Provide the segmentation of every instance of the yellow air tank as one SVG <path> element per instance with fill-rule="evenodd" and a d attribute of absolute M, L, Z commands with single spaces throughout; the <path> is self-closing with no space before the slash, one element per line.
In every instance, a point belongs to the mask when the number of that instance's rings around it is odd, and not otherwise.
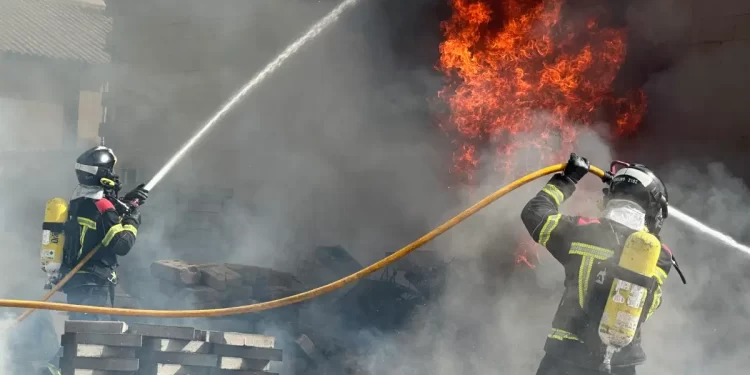
<path fill-rule="evenodd" d="M 610 291 L 599 326 L 599 337 L 607 348 L 603 365 L 603 369 L 610 371 L 612 355 L 631 343 L 635 336 L 648 294 L 648 289 L 630 282 L 615 278 Z M 648 278 L 654 277 L 661 250 L 661 243 L 655 236 L 644 231 L 631 234 L 627 239 L 618 265 L 625 269 L 639 274 Z"/>
<path fill-rule="evenodd" d="M 43 231 L 42 236 L 42 244 L 40 257 L 42 270 L 47 273 L 48 279 L 48 286 L 55 281 L 58 277 L 63 258 L 64 236 L 63 230 L 68 214 L 68 206 L 67 201 L 61 198 L 53 198 L 47 202 L 45 212 L 44 221 L 42 227 Z"/>

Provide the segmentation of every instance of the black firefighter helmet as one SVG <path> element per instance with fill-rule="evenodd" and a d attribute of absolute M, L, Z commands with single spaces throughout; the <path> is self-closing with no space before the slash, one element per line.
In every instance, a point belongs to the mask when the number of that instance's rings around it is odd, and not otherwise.
<path fill-rule="evenodd" d="M 611 166 L 609 187 L 604 189 L 605 203 L 612 199 L 622 199 L 631 201 L 642 207 L 646 214 L 646 225 L 651 233 L 658 235 L 663 225 L 664 220 L 668 217 L 668 193 L 665 185 L 651 170 L 644 165 L 614 161 Z M 621 166 L 618 170 L 617 166 Z"/>
<path fill-rule="evenodd" d="M 117 163 L 117 158 L 111 149 L 103 146 L 97 146 L 86 151 L 77 158 L 75 168 L 78 181 L 80 184 L 88 186 L 100 186 L 106 188 L 116 188 L 118 183 L 118 179 L 114 172 L 114 169 Z"/>

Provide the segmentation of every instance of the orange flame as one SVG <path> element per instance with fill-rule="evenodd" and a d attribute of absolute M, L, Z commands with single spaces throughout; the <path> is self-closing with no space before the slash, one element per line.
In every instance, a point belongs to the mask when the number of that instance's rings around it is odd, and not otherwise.
<path fill-rule="evenodd" d="M 453 10 L 452 17 L 441 25 L 446 39 L 441 43 L 439 68 L 446 76 L 446 84 L 438 94 L 451 111 L 439 126 L 450 135 L 454 145 L 454 170 L 466 184 L 472 184 L 476 169 L 488 162 L 505 175 L 513 171 L 514 157 L 522 150 L 533 150 L 540 155 L 539 166 L 566 159 L 575 146 L 578 129 L 602 120 L 601 109 L 611 108 L 616 113 L 612 121 L 615 135 L 635 132 L 645 110 L 645 95 L 639 90 L 626 99 L 614 97 L 611 87 L 625 56 L 626 30 L 600 27 L 596 15 L 581 25 L 561 20 L 562 0 L 449 0 Z M 517 262 L 532 265 L 537 256 L 528 253 L 529 246 L 521 246 Z M 496 151 L 490 155 L 479 152 L 490 145 Z"/>

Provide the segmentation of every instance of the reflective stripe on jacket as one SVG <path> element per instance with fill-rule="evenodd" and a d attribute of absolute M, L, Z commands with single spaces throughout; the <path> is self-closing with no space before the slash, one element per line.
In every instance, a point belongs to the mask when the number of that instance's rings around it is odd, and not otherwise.
<path fill-rule="evenodd" d="M 592 268 L 595 262 L 615 257 L 619 259 L 626 240 L 635 231 L 614 221 L 602 218 L 596 219 L 559 214 L 558 207 L 575 192 L 575 183 L 557 173 L 539 193 L 526 204 L 521 215 L 523 223 L 535 241 L 547 248 L 551 255 L 561 263 L 565 270 L 565 289 L 552 325 L 552 331 L 548 336 L 544 351 L 554 356 L 562 357 L 575 362 L 582 367 L 597 369 L 601 363 L 601 355 L 590 348 L 598 345 L 586 345 L 582 337 L 583 332 L 590 332 L 587 328 L 594 324 L 598 327 L 598 322 L 590 322 L 583 309 L 586 298 L 589 279 L 598 275 L 592 275 Z M 658 286 L 647 309 L 647 317 L 651 316 L 661 303 L 661 286 L 666 279 L 671 267 L 671 254 L 667 246 L 662 246 L 656 278 Z M 645 354 L 641 346 L 641 334 L 639 329 L 632 343 L 614 355 L 612 366 L 627 366 L 639 364 L 645 361 Z"/>
<path fill-rule="evenodd" d="M 117 257 L 128 254 L 134 243 L 137 235 L 137 227 L 128 224 L 124 225 L 113 204 L 107 199 L 95 199 L 83 197 L 74 199 L 70 203 L 70 216 L 65 225 L 66 240 L 64 252 L 70 259 L 69 269 L 71 268 L 97 246 L 102 246 L 92 258 L 63 289 L 70 289 L 81 285 L 100 284 L 105 284 L 109 281 L 116 282 Z"/>

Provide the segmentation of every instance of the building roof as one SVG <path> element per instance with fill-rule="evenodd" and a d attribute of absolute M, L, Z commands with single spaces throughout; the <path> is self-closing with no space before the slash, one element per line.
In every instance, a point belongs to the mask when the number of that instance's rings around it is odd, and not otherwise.
<path fill-rule="evenodd" d="M 68 0 L 0 0 L 0 52 L 6 52 L 57 59 L 77 61 L 95 64 L 108 63 L 111 58 L 104 48 L 107 33 L 112 29 L 112 20 L 103 13 L 105 7 Z"/>

